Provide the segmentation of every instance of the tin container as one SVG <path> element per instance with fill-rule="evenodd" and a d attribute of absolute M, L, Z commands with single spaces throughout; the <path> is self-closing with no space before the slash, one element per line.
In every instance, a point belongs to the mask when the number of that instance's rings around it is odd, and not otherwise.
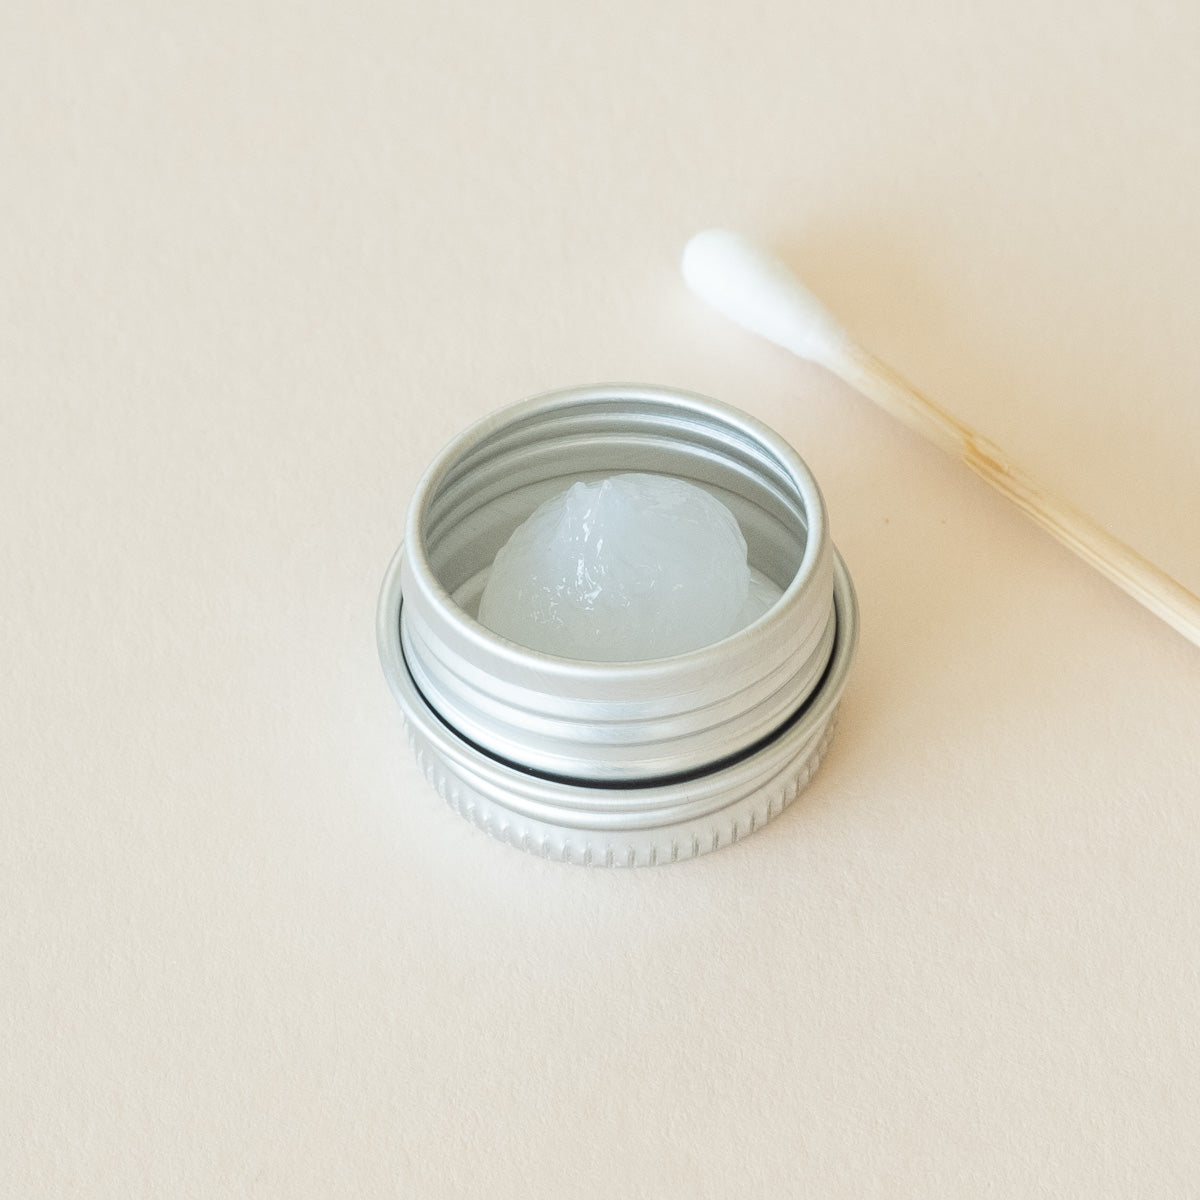
<path fill-rule="evenodd" d="M 424 773 L 452 807 L 503 841 L 564 861 L 622 866 L 678 860 L 736 841 L 777 815 L 807 782 L 828 745 L 857 639 L 857 611 L 852 583 L 830 539 L 822 494 L 805 464 L 783 438 L 744 413 L 692 393 L 635 385 L 606 385 L 553 392 L 500 410 L 464 432 L 437 457 L 419 483 L 409 509 L 404 537 L 385 578 L 377 616 L 381 660 Z M 731 509 L 746 538 L 750 565 L 782 590 L 780 599 L 757 621 L 722 641 L 670 658 L 627 663 L 593 663 L 557 658 L 519 646 L 482 627 L 474 618 L 494 555 L 538 505 L 575 483 L 630 471 L 668 474 L 703 486 Z"/>

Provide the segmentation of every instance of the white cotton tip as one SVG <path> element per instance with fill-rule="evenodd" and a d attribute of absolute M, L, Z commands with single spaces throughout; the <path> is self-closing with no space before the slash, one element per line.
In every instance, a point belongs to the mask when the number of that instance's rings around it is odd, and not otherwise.
<path fill-rule="evenodd" d="M 848 335 L 822 305 L 782 263 L 744 236 L 728 230 L 712 229 L 695 235 L 684 248 L 681 266 L 685 282 L 696 293 L 735 322 L 806 359 L 832 367 L 851 345 Z"/>

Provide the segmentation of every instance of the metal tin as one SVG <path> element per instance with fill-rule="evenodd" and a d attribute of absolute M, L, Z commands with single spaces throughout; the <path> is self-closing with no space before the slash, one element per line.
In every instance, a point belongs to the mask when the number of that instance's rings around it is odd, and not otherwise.
<path fill-rule="evenodd" d="M 419 484 L 409 509 L 405 538 L 385 578 L 377 620 L 381 660 L 425 773 L 451 805 L 502 839 L 568 861 L 626 864 L 686 858 L 738 839 L 778 813 L 810 777 L 827 745 L 856 643 L 857 613 L 851 581 L 828 536 L 826 510 L 816 481 L 794 450 L 775 433 L 742 412 L 692 393 L 633 385 L 609 385 L 553 392 L 501 410 L 467 430 L 438 456 Z M 538 504 L 572 484 L 624 471 L 652 471 L 692 480 L 729 505 L 744 530 L 751 564 L 783 590 L 781 598 L 759 621 L 721 641 L 680 656 L 637 663 L 588 663 L 551 657 L 508 642 L 477 623 L 473 617 L 495 552 Z"/>

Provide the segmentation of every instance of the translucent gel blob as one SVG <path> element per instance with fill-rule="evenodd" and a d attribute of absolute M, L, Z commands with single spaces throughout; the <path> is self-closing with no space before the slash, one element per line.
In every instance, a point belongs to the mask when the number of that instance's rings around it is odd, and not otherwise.
<path fill-rule="evenodd" d="M 635 661 L 680 654 L 722 639 L 762 613 L 778 592 L 752 596 L 746 542 L 730 509 L 701 487 L 671 477 L 641 473 L 617 475 L 597 483 L 578 482 L 534 511 L 498 553 L 480 603 L 479 621 L 500 635 L 535 650 L 583 661 Z"/>

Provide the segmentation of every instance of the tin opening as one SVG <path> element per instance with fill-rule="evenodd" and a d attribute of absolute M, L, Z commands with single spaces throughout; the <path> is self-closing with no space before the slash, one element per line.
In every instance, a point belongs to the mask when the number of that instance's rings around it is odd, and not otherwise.
<path fill-rule="evenodd" d="M 732 510 L 747 541 L 749 565 L 784 593 L 802 565 L 808 540 L 809 516 L 787 464 L 723 412 L 681 406 L 647 395 L 614 397 L 610 394 L 515 420 L 481 439 L 448 467 L 433 489 L 424 513 L 423 548 L 434 577 L 467 615 L 473 618 L 494 557 L 516 528 L 537 506 L 579 480 L 590 482 L 624 471 L 646 471 L 679 477 L 704 487 Z"/>

